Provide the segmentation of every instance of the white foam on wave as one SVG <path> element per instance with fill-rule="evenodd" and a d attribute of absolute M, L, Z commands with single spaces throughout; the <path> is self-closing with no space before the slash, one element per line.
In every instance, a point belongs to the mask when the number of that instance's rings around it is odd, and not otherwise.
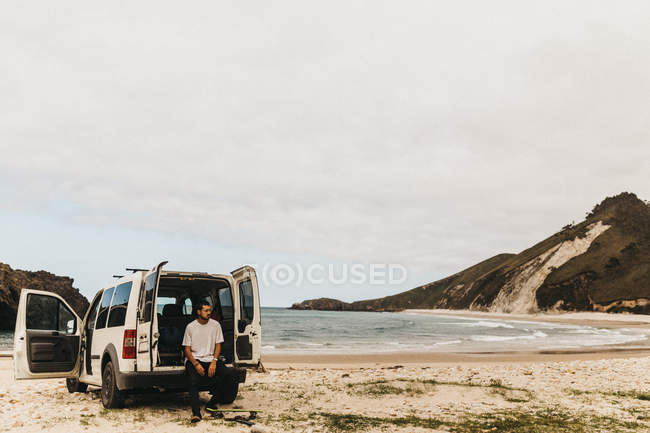
<path fill-rule="evenodd" d="M 514 329 L 514 326 L 506 323 L 500 322 L 480 321 L 478 322 L 454 322 L 444 324 L 446 325 L 453 325 L 465 327 L 476 327 L 497 328 L 503 328 Z"/>
<path fill-rule="evenodd" d="M 521 339 L 529 340 L 537 338 L 533 335 L 515 336 L 507 336 L 485 335 L 474 335 L 470 337 L 470 341 L 483 342 L 495 342 L 517 340 L 523 340 Z"/>

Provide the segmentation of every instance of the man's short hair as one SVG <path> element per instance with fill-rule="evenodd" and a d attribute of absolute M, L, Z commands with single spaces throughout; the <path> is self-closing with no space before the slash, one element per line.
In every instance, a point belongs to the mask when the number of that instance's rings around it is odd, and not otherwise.
<path fill-rule="evenodd" d="M 206 300 L 202 300 L 196 305 L 195 310 L 197 311 L 202 310 L 204 306 L 208 306 L 211 307 L 211 304 Z"/>

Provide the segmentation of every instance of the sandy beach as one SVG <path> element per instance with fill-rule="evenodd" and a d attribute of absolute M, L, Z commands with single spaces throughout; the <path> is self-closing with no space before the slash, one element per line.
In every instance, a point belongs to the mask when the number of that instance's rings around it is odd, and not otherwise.
<path fill-rule="evenodd" d="M 92 432 L 126 428 L 160 432 L 191 431 L 266 432 L 394 431 L 407 432 L 431 431 L 472 432 L 492 431 L 535 432 L 650 431 L 650 349 L 629 349 L 623 346 L 574 351 L 469 354 L 403 353 L 340 355 L 264 355 L 263 360 L 267 372 L 250 371 L 247 382 L 240 389 L 240 395 L 231 407 L 262 410 L 252 428 L 238 423 L 206 418 L 197 425 L 189 425 L 189 399 L 183 394 L 142 394 L 129 398 L 124 409 L 104 410 L 97 389 L 91 388 L 86 394 L 68 394 L 63 380 L 17 381 L 12 380 L 12 359 L 0 358 L 0 431 Z M 576 317 L 554 317 L 604 326 L 650 326 L 646 317 L 605 317 L 582 315 Z M 555 319 L 535 317 L 535 321 Z"/>

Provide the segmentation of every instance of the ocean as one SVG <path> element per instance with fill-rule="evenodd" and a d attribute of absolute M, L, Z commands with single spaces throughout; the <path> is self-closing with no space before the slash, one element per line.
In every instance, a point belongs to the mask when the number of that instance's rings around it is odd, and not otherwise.
<path fill-rule="evenodd" d="M 367 353 L 396 352 L 479 352 L 574 349 L 588 347 L 627 344 L 647 346 L 650 330 L 625 328 L 607 329 L 556 323 L 527 322 L 453 316 L 438 316 L 400 313 L 342 312 L 292 310 L 281 308 L 262 308 L 262 353 Z M 13 332 L 0 331 L 0 351 L 11 351 L 13 347 Z"/>

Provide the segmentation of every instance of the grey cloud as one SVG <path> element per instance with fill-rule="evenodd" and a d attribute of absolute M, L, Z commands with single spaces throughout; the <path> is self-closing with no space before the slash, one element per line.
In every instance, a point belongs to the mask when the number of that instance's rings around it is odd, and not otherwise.
<path fill-rule="evenodd" d="M 0 141 L 2 180 L 24 194 L 20 206 L 52 213 L 67 212 L 81 223 L 114 225 L 178 232 L 274 251 L 320 255 L 345 260 L 396 262 L 424 270 L 449 273 L 499 252 L 520 250 L 577 218 L 604 197 L 627 189 L 649 198 L 647 119 L 650 83 L 646 2 L 629 2 L 613 10 L 607 2 L 525 4 L 518 2 L 463 2 L 453 5 L 439 2 L 279 2 L 230 5 L 199 3 L 192 6 L 155 2 L 132 5 L 94 5 L 79 1 L 66 9 L 29 3 L 3 4 L 0 45 L 6 54 L 0 66 Z"/>

